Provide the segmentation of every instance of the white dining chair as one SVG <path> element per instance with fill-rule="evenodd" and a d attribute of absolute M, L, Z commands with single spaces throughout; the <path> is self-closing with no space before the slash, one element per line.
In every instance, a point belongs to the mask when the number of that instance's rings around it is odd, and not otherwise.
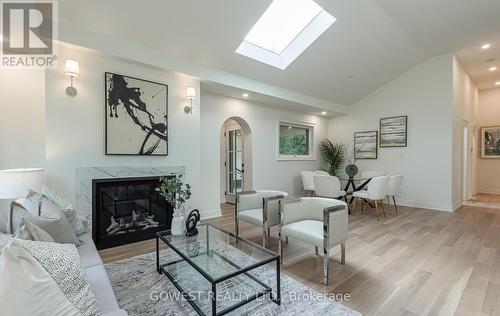
<path fill-rule="evenodd" d="M 361 200 L 361 211 L 363 214 L 365 200 L 367 202 L 374 202 L 377 216 L 377 220 L 379 220 L 378 202 L 380 202 L 383 212 L 385 218 L 386 216 L 385 210 L 383 202 L 386 198 L 388 190 L 389 176 L 379 176 L 371 179 L 370 184 L 367 190 L 362 190 L 353 192 L 352 195 L 355 199 L 355 206 Z"/>
<path fill-rule="evenodd" d="M 278 200 L 282 199 L 288 196 L 287 192 L 271 190 L 258 190 L 254 191 L 245 191 L 237 193 L 236 197 L 235 220 L 235 230 L 237 237 L 239 234 L 239 222 L 242 221 L 261 227 L 263 238 L 262 243 L 265 248 L 267 244 L 267 237 L 270 236 L 270 227 L 275 226 L 280 224 L 278 204 Z"/>
<path fill-rule="evenodd" d="M 345 242 L 348 238 L 348 220 L 347 203 L 338 200 L 316 197 L 304 197 L 291 200 L 279 200 L 281 222 L 279 232 L 279 252 L 283 263 L 283 253 L 282 236 L 287 236 L 315 246 L 316 254 L 318 254 L 318 248 L 323 247 L 323 284 L 328 286 L 329 274 L 329 257 L 330 249 L 338 245 L 341 245 L 341 264 L 345 265 Z"/>
<path fill-rule="evenodd" d="M 368 179 L 381 176 L 385 176 L 384 172 L 380 171 L 372 170 L 367 170 L 369 171 L 365 171 L 361 172 L 361 178 L 366 179 Z M 370 182 L 362 189 L 367 190 L 370 185 Z"/>
<path fill-rule="evenodd" d="M 381 176 L 385 176 L 384 172 L 380 171 L 364 171 L 361 173 L 361 177 L 364 178 L 372 178 Z"/>
<path fill-rule="evenodd" d="M 393 175 L 395 176 L 390 176 L 387 189 L 387 199 L 389 207 L 390 209 L 390 198 L 392 198 L 396 213 L 398 212 L 397 205 L 395 197 L 400 191 L 402 184 L 404 176 L 402 175 Z"/>
<path fill-rule="evenodd" d="M 314 171 L 315 175 L 327 175 L 325 176 L 331 175 L 326 171 L 320 170 L 316 170 Z"/>
<path fill-rule="evenodd" d="M 314 175 L 313 180 L 314 178 L 315 196 L 327 198 L 331 198 L 336 199 L 345 197 L 346 193 L 345 191 L 341 190 L 341 185 L 340 181 L 337 177 L 328 175 Z"/>
<path fill-rule="evenodd" d="M 302 178 L 303 188 L 305 192 L 305 196 L 310 195 L 312 196 L 315 190 L 314 183 L 314 177 L 315 173 L 312 171 L 302 171 L 301 174 Z"/>

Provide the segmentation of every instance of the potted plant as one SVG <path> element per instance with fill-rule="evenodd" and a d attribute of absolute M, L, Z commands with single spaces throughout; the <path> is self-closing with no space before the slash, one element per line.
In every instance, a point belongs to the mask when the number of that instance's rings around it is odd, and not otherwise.
<path fill-rule="evenodd" d="M 174 209 L 173 220 L 172 219 L 171 231 L 172 235 L 179 236 L 185 234 L 185 214 L 184 203 L 190 199 L 191 195 L 191 186 L 188 184 L 184 184 L 182 180 L 182 175 L 175 177 L 162 177 L 160 180 L 160 186 L 155 189 Z"/>
<path fill-rule="evenodd" d="M 346 152 L 344 144 L 340 142 L 332 143 L 329 139 L 324 139 L 321 143 L 321 147 L 323 155 L 324 160 L 328 163 L 329 166 L 327 170 L 329 174 L 335 176 L 346 160 Z"/>

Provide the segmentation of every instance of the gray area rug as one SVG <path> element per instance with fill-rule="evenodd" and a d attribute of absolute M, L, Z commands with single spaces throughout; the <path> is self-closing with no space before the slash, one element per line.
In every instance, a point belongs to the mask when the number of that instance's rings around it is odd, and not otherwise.
<path fill-rule="evenodd" d="M 165 275 L 161 275 L 156 272 L 156 257 L 155 252 L 110 263 L 105 265 L 120 307 L 132 315 L 198 315 Z M 271 301 L 268 294 L 233 311 L 227 315 L 331 315 L 356 316 L 361 314 L 308 287 L 281 273 L 281 293 L 282 301 L 280 306 Z M 205 313 L 210 314 L 210 300 L 207 294 L 211 288 L 209 283 L 191 267 L 185 263 L 169 269 L 176 279 L 195 296 Z M 241 277 L 237 279 L 231 279 L 218 287 L 218 311 L 251 293 L 260 287 L 256 282 L 247 277 Z M 252 275 L 275 288 L 276 284 L 276 271 L 270 264 L 253 270 Z M 180 258 L 171 250 L 162 250 L 160 256 L 160 262 L 165 263 Z"/>

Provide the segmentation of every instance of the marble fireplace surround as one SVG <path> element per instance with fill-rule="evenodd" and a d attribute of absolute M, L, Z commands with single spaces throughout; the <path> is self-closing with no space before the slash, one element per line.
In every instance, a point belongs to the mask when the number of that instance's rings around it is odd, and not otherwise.
<path fill-rule="evenodd" d="M 185 175 L 185 166 L 142 166 L 138 167 L 124 166 L 110 166 L 108 167 L 76 167 L 76 211 L 78 215 L 87 218 L 89 225 L 90 234 L 92 227 L 92 179 L 98 179 L 129 178 L 154 176 Z"/>

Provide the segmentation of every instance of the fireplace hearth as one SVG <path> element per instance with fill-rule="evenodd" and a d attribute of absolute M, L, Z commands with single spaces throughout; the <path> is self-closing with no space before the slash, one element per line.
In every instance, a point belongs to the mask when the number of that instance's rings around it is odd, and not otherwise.
<path fill-rule="evenodd" d="M 170 229 L 173 215 L 173 208 L 154 190 L 159 184 L 160 177 L 136 177 L 132 178 L 92 179 L 92 200 L 93 204 L 92 217 L 92 236 L 98 249 L 102 249 L 154 238 L 156 232 L 163 230 Z"/>

